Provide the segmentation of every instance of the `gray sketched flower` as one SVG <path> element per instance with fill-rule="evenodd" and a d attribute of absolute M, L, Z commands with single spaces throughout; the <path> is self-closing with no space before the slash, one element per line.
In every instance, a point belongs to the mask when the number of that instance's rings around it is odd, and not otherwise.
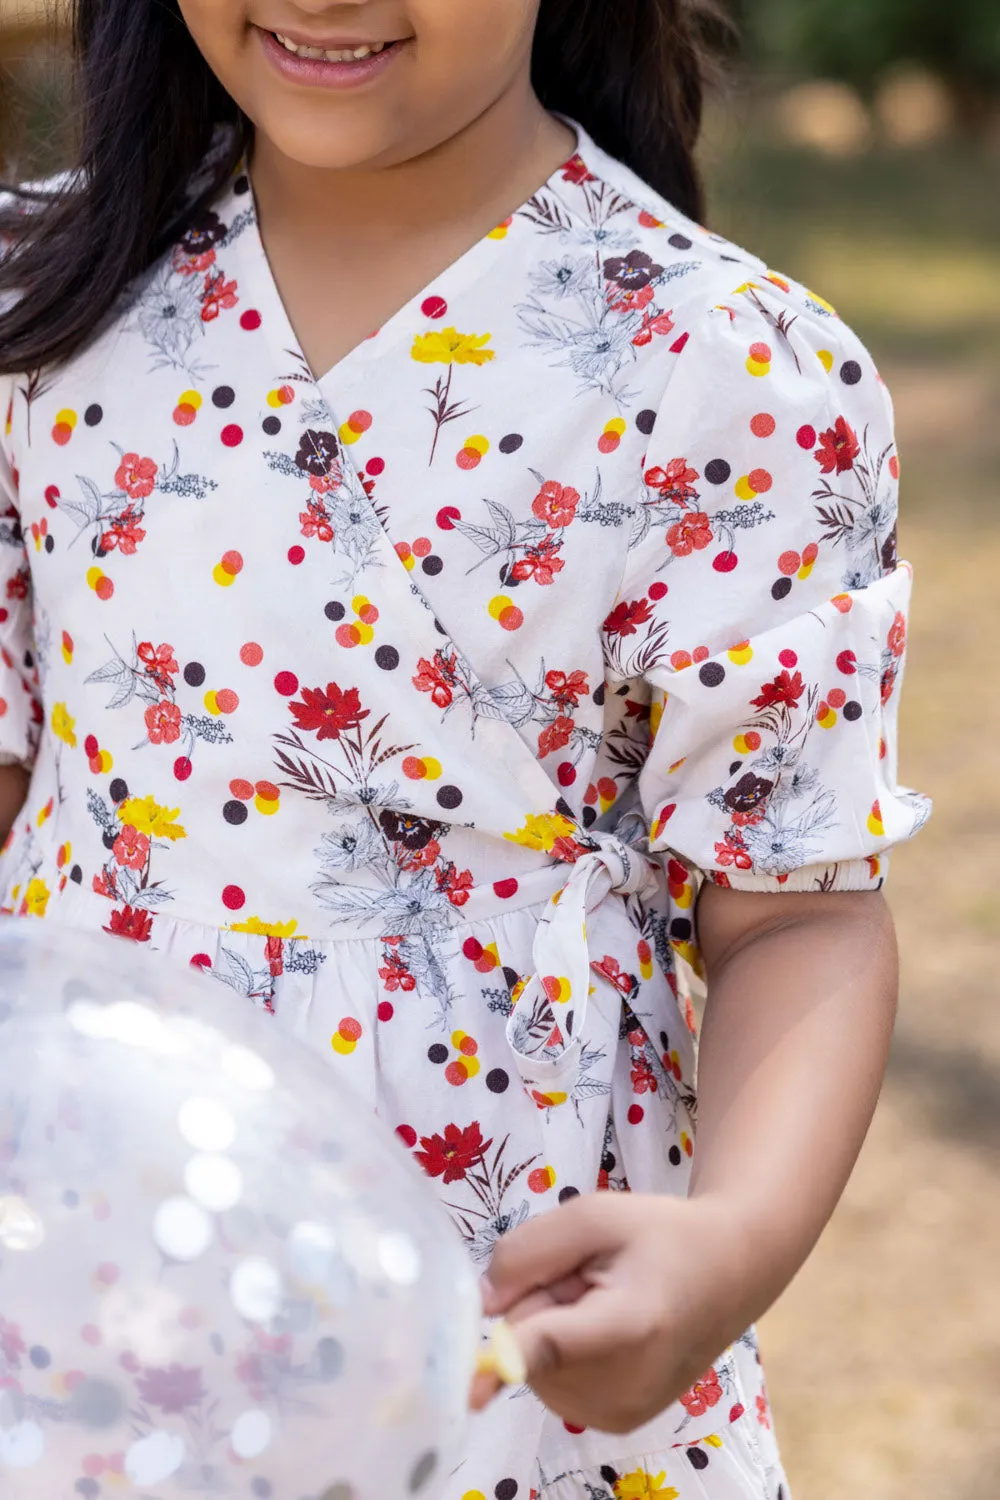
<path fill-rule="evenodd" d="M 801 752 L 799 748 L 782 742 L 778 742 L 762 751 L 754 764 L 756 769 L 762 771 L 773 778 L 792 769 L 797 763 Z"/>
<path fill-rule="evenodd" d="M 566 255 L 562 259 L 542 262 L 531 276 L 532 285 L 540 297 L 560 300 L 579 294 L 592 285 L 595 273 L 593 263 L 588 259 L 579 259 Z"/>
<path fill-rule="evenodd" d="M 202 326 L 198 278 L 177 277 L 167 264 L 159 270 L 146 288 L 138 304 L 136 317 L 141 334 L 169 364 L 182 365 L 195 335 Z"/>
<path fill-rule="evenodd" d="M 360 819 L 355 823 L 323 835 L 320 846 L 315 853 L 325 869 L 349 872 L 370 866 L 381 851 L 381 845 L 374 827 L 368 819 Z"/>
<path fill-rule="evenodd" d="M 759 824 L 745 827 L 741 830 L 744 844 L 757 872 L 772 876 L 786 874 L 806 864 L 813 849 L 805 835 L 795 825 L 783 826 L 777 813 L 770 811 Z"/>

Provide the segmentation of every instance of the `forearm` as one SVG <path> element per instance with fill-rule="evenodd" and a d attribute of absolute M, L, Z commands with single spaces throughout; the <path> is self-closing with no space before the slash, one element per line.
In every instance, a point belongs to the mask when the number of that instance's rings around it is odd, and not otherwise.
<path fill-rule="evenodd" d="M 790 1281 L 809 1254 L 843 1192 L 872 1119 L 884 1075 L 895 1015 L 898 983 L 896 943 L 891 917 L 882 897 L 871 895 L 759 896 L 705 888 L 698 922 L 709 965 L 709 995 L 699 1053 L 699 1118 L 691 1197 L 716 1203 L 732 1235 L 735 1320 L 743 1326 L 761 1315 Z M 746 918 L 759 902 L 762 925 Z"/>

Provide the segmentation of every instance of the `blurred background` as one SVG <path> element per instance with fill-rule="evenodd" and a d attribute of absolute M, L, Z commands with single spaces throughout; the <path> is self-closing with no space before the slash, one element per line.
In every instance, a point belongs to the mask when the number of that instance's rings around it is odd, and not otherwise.
<path fill-rule="evenodd" d="M 903 952 L 903 1004 L 883 1100 L 853 1182 L 811 1262 L 760 1328 L 777 1423 L 796 1500 L 996 1500 L 1000 1492 L 1000 936 L 1000 670 L 1000 0 L 741 0 L 738 17 L 743 39 L 724 94 L 712 107 L 704 147 L 713 226 L 829 298 L 867 340 L 896 399 L 904 478 L 901 547 L 916 567 L 917 588 L 911 662 L 904 700 L 903 778 L 935 796 L 937 816 L 918 841 L 897 854 L 890 886 Z M 27 141 L 29 170 L 45 173 L 63 160 L 69 138 L 65 67 L 49 33 L 50 0 L 0 0 L 0 152 L 11 171 L 14 140 Z"/>

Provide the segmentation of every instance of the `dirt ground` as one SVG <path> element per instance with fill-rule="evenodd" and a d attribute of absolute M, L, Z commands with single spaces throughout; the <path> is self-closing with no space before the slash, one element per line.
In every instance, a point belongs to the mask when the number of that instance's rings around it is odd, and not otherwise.
<path fill-rule="evenodd" d="M 1000 1243 L 1000 890 L 995 873 L 1000 847 L 1000 587 L 1000 156 L 959 147 L 928 156 L 886 156 L 836 163 L 770 148 L 751 134 L 749 146 L 723 136 L 710 156 L 714 224 L 829 297 L 866 338 L 895 397 L 904 475 L 901 550 L 915 565 L 917 584 L 910 664 L 904 696 L 902 778 L 935 797 L 936 816 L 917 841 L 896 854 L 890 885 L 903 957 L 902 1005 L 887 1082 L 873 1128 L 846 1196 L 812 1259 L 760 1329 L 774 1407 L 795 1500 L 994 1500 L 1000 1492 L 1000 1286 L 996 1274 Z"/>

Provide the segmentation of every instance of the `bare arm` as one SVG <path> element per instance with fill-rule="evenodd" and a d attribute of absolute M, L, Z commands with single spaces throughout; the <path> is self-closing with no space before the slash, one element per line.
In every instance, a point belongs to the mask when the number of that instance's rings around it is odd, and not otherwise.
<path fill-rule="evenodd" d="M 711 983 L 699 1061 L 699 1126 L 690 1197 L 594 1194 L 526 1224 L 500 1241 L 489 1274 L 486 1309 L 516 1321 L 531 1381 L 543 1401 L 567 1421 L 617 1431 L 636 1428 L 680 1396 L 732 1340 L 768 1308 L 801 1266 L 838 1201 L 870 1124 L 885 1069 L 897 997 L 896 948 L 891 918 L 882 897 L 874 894 L 764 895 L 707 887 L 701 897 L 698 925 Z M 480 1405 L 493 1393 L 482 1379 L 474 1395 Z"/>
<path fill-rule="evenodd" d="M 0 765 L 0 843 L 7 837 L 26 801 L 30 780 L 30 774 L 22 765 Z"/>

